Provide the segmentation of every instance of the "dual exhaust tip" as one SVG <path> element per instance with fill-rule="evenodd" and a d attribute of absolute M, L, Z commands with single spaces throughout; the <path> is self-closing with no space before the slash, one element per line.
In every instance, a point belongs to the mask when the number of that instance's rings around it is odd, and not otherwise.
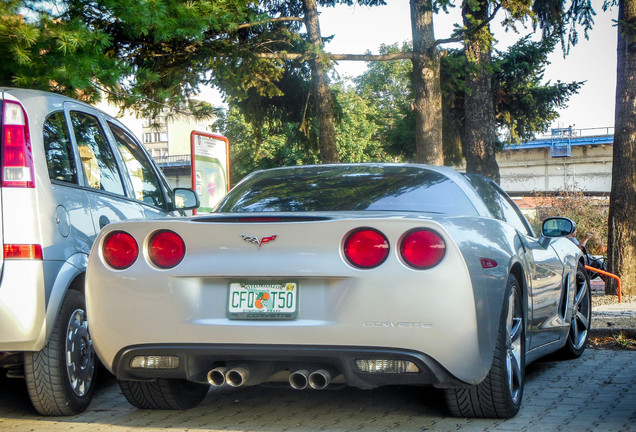
<path fill-rule="evenodd" d="M 214 387 L 220 387 L 226 384 L 232 387 L 239 387 L 250 384 L 253 385 L 263 381 L 263 376 L 255 382 L 252 378 L 256 378 L 247 366 L 239 366 L 234 368 L 218 367 L 208 372 L 207 379 L 210 385 Z M 297 390 L 302 390 L 308 387 L 318 390 L 326 388 L 332 380 L 332 373 L 326 369 L 320 369 L 310 372 L 304 369 L 302 369 L 291 373 L 289 379 L 289 383 L 291 387 Z"/>
<path fill-rule="evenodd" d="M 207 379 L 211 386 L 215 387 L 219 387 L 227 384 L 232 387 L 239 387 L 244 385 L 248 382 L 250 375 L 250 370 L 246 367 L 240 366 L 238 367 L 229 369 L 225 367 L 218 367 L 208 372 Z"/>
<path fill-rule="evenodd" d="M 332 374 L 327 369 L 320 369 L 310 373 L 306 370 L 299 370 L 290 374 L 289 381 L 291 387 L 297 390 L 302 390 L 308 387 L 318 390 L 326 388 L 331 381 Z"/>

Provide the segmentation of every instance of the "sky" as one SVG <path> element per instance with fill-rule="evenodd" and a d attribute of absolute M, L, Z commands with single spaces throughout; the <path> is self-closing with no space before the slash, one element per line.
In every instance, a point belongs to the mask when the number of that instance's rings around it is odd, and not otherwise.
<path fill-rule="evenodd" d="M 554 123 L 552 127 L 566 127 L 572 125 L 577 129 L 614 127 L 616 71 L 616 53 L 617 33 L 612 21 L 617 18 L 617 7 L 605 13 L 602 9 L 603 0 L 591 0 L 596 12 L 594 29 L 589 33 L 589 40 L 584 39 L 583 31 L 579 31 L 579 43 L 571 49 L 569 55 L 564 58 L 560 47 L 548 58 L 551 64 L 546 68 L 545 81 L 557 82 L 586 81 L 579 93 L 571 97 L 567 108 L 559 110 L 560 116 Z M 333 35 L 333 40 L 325 46 L 326 52 L 360 54 L 369 50 L 376 55 L 381 44 L 401 43 L 412 40 L 408 0 L 387 0 L 388 5 L 373 7 L 356 6 L 352 7 L 342 6 L 321 9 L 320 24 L 323 37 Z M 449 37 L 454 23 L 461 22 L 459 11 L 455 8 L 451 15 L 439 14 L 434 19 L 436 39 Z M 504 51 L 514 40 L 532 31 L 531 26 L 519 36 L 504 32 L 498 25 L 503 16 L 498 14 L 492 28 L 499 42 L 496 48 Z M 342 61 L 335 68 L 341 76 L 355 76 L 365 71 L 365 62 Z"/>

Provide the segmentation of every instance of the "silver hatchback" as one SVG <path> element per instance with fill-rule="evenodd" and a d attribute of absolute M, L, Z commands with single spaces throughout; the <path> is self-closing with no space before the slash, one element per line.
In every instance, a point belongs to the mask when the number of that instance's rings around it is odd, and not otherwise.
<path fill-rule="evenodd" d="M 177 215 L 179 211 L 196 207 L 198 200 L 190 189 L 171 189 L 160 171 L 133 135 L 118 121 L 91 106 L 70 98 L 46 92 L 20 89 L 0 88 L 0 241 L 4 247 L 0 259 L 0 366 L 5 368 L 9 377 L 25 378 L 30 397 L 36 410 L 43 415 L 72 415 L 83 411 L 89 405 L 94 389 L 95 357 L 87 324 L 84 296 L 84 281 L 89 252 L 98 232 L 110 222 L 135 218 L 155 218 Z"/>

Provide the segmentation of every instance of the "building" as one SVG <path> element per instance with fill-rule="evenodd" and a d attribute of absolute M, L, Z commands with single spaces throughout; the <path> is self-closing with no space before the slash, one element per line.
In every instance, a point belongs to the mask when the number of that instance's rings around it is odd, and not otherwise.
<path fill-rule="evenodd" d="M 104 101 L 97 105 L 98 108 L 117 118 L 129 128 L 141 142 L 162 169 L 172 187 L 192 187 L 190 170 L 191 136 L 192 131 L 207 132 L 213 132 L 209 124 L 212 120 L 198 121 L 186 115 L 173 115 L 166 109 L 154 118 L 138 118 L 135 113 L 129 112 L 121 113 L 118 108 Z"/>
<path fill-rule="evenodd" d="M 564 190 L 581 190 L 590 195 L 608 195 L 611 188 L 613 145 L 613 127 L 581 129 L 554 129 L 552 134 L 540 137 L 534 140 L 516 145 L 508 145 L 496 155 L 500 170 L 502 188 L 509 194 L 518 196 L 531 195 L 537 192 L 556 192 Z"/>

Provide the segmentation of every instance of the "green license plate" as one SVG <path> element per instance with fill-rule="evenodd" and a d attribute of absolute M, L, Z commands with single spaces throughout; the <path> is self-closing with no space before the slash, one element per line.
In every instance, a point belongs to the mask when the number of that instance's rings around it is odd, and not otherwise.
<path fill-rule="evenodd" d="M 229 284 L 228 303 L 228 317 L 231 319 L 293 319 L 297 316 L 298 294 L 298 284 L 294 282 L 285 282 L 281 283 L 275 282 L 233 282 Z"/>

